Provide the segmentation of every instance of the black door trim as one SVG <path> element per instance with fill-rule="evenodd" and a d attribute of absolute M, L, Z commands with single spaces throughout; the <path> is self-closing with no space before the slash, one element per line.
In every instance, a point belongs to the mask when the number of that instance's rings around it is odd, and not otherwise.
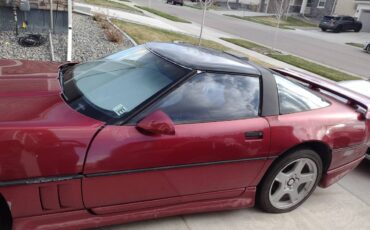
<path fill-rule="evenodd" d="M 273 159 L 277 158 L 277 156 L 272 156 L 270 157 L 249 158 L 238 159 L 234 160 L 230 160 L 211 162 L 204 162 L 198 163 L 184 164 L 168 166 L 164 166 L 148 168 L 140 169 L 125 170 L 110 172 L 93 173 L 84 175 L 87 177 L 112 176 L 111 175 L 127 174 L 138 173 L 153 171 L 167 170 L 183 168 L 196 167 L 215 165 L 225 164 L 232 163 L 237 163 L 249 161 L 257 161 Z"/>

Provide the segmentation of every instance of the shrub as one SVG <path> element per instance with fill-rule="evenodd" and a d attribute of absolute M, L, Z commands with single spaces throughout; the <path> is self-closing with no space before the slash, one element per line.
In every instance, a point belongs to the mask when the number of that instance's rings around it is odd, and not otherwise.
<path fill-rule="evenodd" d="M 107 39 L 112 42 L 117 43 L 122 43 L 123 39 L 121 33 L 114 28 L 115 27 L 109 26 L 111 27 L 104 30 L 104 31 Z"/>
<path fill-rule="evenodd" d="M 101 21 L 100 24 L 101 28 L 106 29 L 108 29 L 112 27 L 110 23 L 109 22 L 105 20 L 106 21 Z"/>
<path fill-rule="evenodd" d="M 98 21 L 96 22 L 101 22 L 106 21 L 106 16 L 103 14 L 99 13 L 95 13 L 93 16 L 93 20 Z"/>

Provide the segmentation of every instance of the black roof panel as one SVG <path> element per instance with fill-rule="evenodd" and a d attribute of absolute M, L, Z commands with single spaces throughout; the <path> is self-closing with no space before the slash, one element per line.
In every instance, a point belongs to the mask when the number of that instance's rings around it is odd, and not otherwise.
<path fill-rule="evenodd" d="M 151 43 L 146 43 L 146 47 L 153 52 L 173 62 L 185 67 L 193 69 L 208 71 L 217 71 L 238 73 L 260 75 L 260 72 L 253 66 L 246 61 L 225 53 L 220 52 L 202 47 L 181 43 L 172 43 L 150 42 Z"/>

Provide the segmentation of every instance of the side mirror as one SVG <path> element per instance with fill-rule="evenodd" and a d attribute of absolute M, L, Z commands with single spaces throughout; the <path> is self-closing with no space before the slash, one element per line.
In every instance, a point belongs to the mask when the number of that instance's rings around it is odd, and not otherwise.
<path fill-rule="evenodd" d="M 175 134 L 175 130 L 174 125 L 170 117 L 166 114 L 160 110 L 157 110 L 147 116 L 139 122 L 137 123 L 136 128 L 140 131 L 145 134 L 154 135 L 173 135 Z"/>

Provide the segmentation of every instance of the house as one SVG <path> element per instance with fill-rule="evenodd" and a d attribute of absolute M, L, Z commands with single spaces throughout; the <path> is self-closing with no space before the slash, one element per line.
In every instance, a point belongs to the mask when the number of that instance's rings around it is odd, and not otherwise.
<path fill-rule="evenodd" d="M 259 11 L 269 13 L 275 13 L 284 10 L 284 12 L 290 15 L 298 14 L 303 15 L 310 17 L 319 19 L 326 15 L 330 15 L 333 11 L 336 0 L 261 0 L 261 7 Z"/>
<path fill-rule="evenodd" d="M 363 26 L 362 31 L 365 32 L 370 32 L 370 0 L 337 0 L 336 8 L 335 9 L 334 14 L 341 15 L 348 15 L 356 17 L 358 20 L 362 22 Z"/>
<path fill-rule="evenodd" d="M 68 15 L 67 11 L 68 1 L 66 0 L 0 0 L 0 31 L 6 31 L 15 30 L 15 24 L 14 9 L 16 9 L 16 18 L 19 32 L 46 32 L 50 29 L 51 21 L 53 25 L 53 32 L 60 33 L 67 32 L 68 24 Z"/>
<path fill-rule="evenodd" d="M 363 24 L 362 32 L 370 32 L 370 0 L 261 0 L 259 10 L 261 12 L 270 13 L 274 14 L 283 10 L 283 12 L 289 15 L 302 15 L 319 20 L 325 15 L 344 15 L 353 16 L 359 19 Z"/>

